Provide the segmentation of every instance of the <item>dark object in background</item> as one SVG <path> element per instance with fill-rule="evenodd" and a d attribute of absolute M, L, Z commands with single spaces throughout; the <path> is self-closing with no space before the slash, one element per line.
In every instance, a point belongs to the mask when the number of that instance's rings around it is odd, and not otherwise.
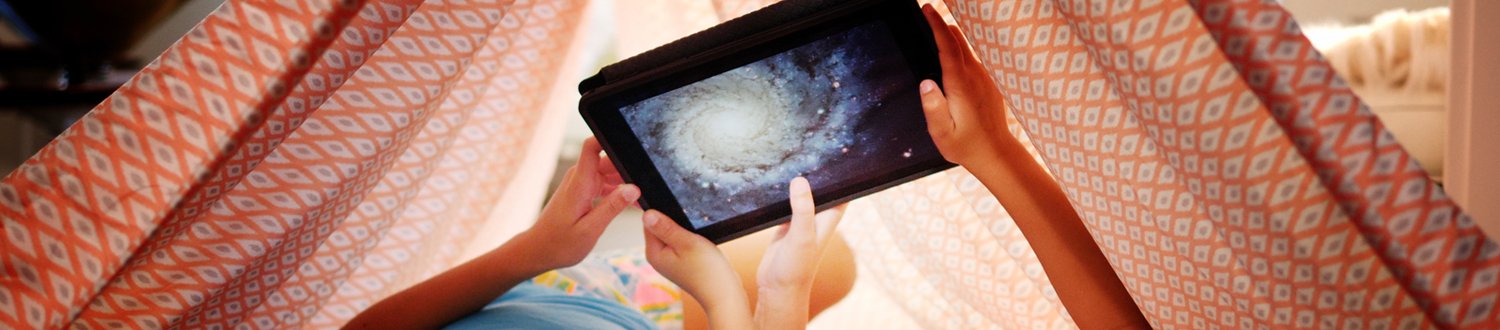
<path fill-rule="evenodd" d="M 4 74 L 8 88 L 39 89 L 62 89 L 87 84 L 105 78 L 114 63 L 128 63 L 131 59 L 122 58 L 123 54 L 161 22 L 171 16 L 187 0 L 137 0 L 125 1 L 103 0 L 26 0 L 18 1 L 0 0 L 0 13 L 26 37 L 32 38 L 33 49 L 0 50 L 6 60 L 0 61 L 0 73 Z"/>
<path fill-rule="evenodd" d="M 0 110 L 14 111 L 40 125 L 51 135 L 59 134 L 83 114 L 110 95 L 139 69 L 139 60 L 124 57 L 127 52 L 163 21 L 171 17 L 187 0 L 142 0 L 120 1 L 98 0 L 0 0 L 0 24 L 7 25 L 10 38 L 18 36 L 24 40 L 7 40 L 7 46 L 0 46 Z"/>

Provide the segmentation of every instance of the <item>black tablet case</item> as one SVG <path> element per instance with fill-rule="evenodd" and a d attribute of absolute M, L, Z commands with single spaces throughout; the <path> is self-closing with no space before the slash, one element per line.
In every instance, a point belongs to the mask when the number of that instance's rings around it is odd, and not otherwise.
<path fill-rule="evenodd" d="M 743 47 L 747 41 L 756 42 L 784 35 L 784 30 L 821 17 L 836 16 L 843 12 L 874 6 L 886 1 L 916 1 L 912 0 L 785 0 L 653 49 L 602 68 L 600 72 L 580 82 L 578 87 L 580 94 L 585 95 L 610 85 L 625 82 L 632 78 L 654 76 L 653 71 L 677 69 L 691 64 L 702 57 L 718 57 L 720 52 L 732 52 Z M 926 173 L 920 173 L 874 187 L 872 191 L 883 190 L 900 183 L 955 166 L 950 164 Z M 752 227 L 739 233 L 712 239 L 718 244 L 779 223 L 773 221 Z M 845 202 L 861 195 L 853 195 L 819 204 L 819 210 Z M 642 206 L 648 208 L 643 199 Z"/>
<path fill-rule="evenodd" d="M 597 89 L 658 68 L 668 67 L 677 62 L 717 49 L 732 47 L 734 42 L 746 39 L 757 34 L 777 29 L 820 12 L 841 8 L 856 7 L 846 5 L 872 4 L 881 0 L 786 0 L 771 5 L 659 47 L 602 68 L 599 73 L 581 81 L 578 87 L 581 95 Z"/>

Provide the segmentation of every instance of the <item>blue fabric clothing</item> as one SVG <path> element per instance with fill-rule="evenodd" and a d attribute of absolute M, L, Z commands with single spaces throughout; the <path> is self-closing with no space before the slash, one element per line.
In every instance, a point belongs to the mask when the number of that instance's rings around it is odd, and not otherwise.
<path fill-rule="evenodd" d="M 585 295 L 570 295 L 558 290 L 538 285 L 528 281 L 518 285 L 477 312 L 448 325 L 444 329 L 657 329 L 656 325 L 639 311 L 616 302 Z"/>

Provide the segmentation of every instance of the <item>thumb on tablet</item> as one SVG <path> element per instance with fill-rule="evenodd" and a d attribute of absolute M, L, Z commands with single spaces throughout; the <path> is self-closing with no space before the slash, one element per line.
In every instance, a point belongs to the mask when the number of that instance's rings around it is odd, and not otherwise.
<path fill-rule="evenodd" d="M 577 221 L 582 224 L 591 228 L 601 231 L 618 215 L 627 208 L 635 204 L 641 193 L 638 187 L 630 184 L 623 184 L 618 186 Z"/>
<path fill-rule="evenodd" d="M 932 137 L 934 141 L 941 145 L 945 139 L 951 135 L 955 128 L 952 115 L 949 110 L 947 99 L 932 80 L 923 80 L 920 85 L 920 90 L 921 102 L 927 122 L 929 133 Z"/>
<path fill-rule="evenodd" d="M 701 238 L 685 230 L 668 217 L 656 210 L 648 210 L 643 218 L 645 230 L 648 234 L 646 238 L 648 245 L 658 243 L 667 248 L 678 249 L 692 246 L 697 243 L 693 239 Z"/>
<path fill-rule="evenodd" d="M 806 178 L 800 176 L 793 179 L 789 184 L 789 195 L 792 212 L 789 227 L 789 236 L 814 235 L 816 230 L 814 220 L 816 211 L 814 199 L 809 183 Z"/>

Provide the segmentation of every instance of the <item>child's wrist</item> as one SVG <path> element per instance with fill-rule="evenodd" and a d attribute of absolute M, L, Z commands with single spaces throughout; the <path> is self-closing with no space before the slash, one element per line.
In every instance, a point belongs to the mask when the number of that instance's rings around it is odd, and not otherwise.
<path fill-rule="evenodd" d="M 809 317 L 808 313 L 811 290 L 810 285 L 806 288 L 795 286 L 762 287 L 758 289 L 754 317 L 759 328 L 768 329 L 797 328 L 805 327 Z"/>
<path fill-rule="evenodd" d="M 496 253 L 510 257 L 506 265 L 496 265 L 504 268 L 512 270 L 518 273 L 525 274 L 527 278 L 533 277 L 554 269 L 566 266 L 560 265 L 554 260 L 533 241 L 531 234 L 527 231 L 519 234 L 490 253 Z"/>
<path fill-rule="evenodd" d="M 753 317 L 747 297 L 742 293 L 736 298 L 721 298 L 711 302 L 700 300 L 700 304 L 703 306 L 705 313 L 709 318 L 710 328 L 715 329 L 752 329 Z"/>
<path fill-rule="evenodd" d="M 724 288 L 703 290 L 703 289 L 688 291 L 685 292 L 696 299 L 706 312 L 714 313 L 737 312 L 743 310 L 748 312 L 749 308 L 748 296 L 737 288 Z"/>
<path fill-rule="evenodd" d="M 769 280 L 765 278 L 761 278 L 757 283 L 757 289 L 758 295 L 791 295 L 809 293 L 813 286 L 811 279 L 805 280 Z"/>
<path fill-rule="evenodd" d="M 738 310 L 742 308 L 748 309 L 748 298 L 744 295 L 725 294 L 706 297 L 699 299 L 705 310 L 710 311 L 727 311 Z"/>
<path fill-rule="evenodd" d="M 736 283 L 732 285 L 727 285 L 720 287 L 694 288 L 685 292 L 691 295 L 701 303 L 706 309 L 719 308 L 732 308 L 735 306 L 748 306 L 748 296 L 738 284 L 737 277 L 733 282 L 727 281 L 719 282 L 722 283 Z"/>
<path fill-rule="evenodd" d="M 783 284 L 781 285 L 763 285 L 758 287 L 757 292 L 757 300 L 758 304 L 769 302 L 779 302 L 784 303 L 802 301 L 810 299 L 812 285 L 789 285 Z"/>

